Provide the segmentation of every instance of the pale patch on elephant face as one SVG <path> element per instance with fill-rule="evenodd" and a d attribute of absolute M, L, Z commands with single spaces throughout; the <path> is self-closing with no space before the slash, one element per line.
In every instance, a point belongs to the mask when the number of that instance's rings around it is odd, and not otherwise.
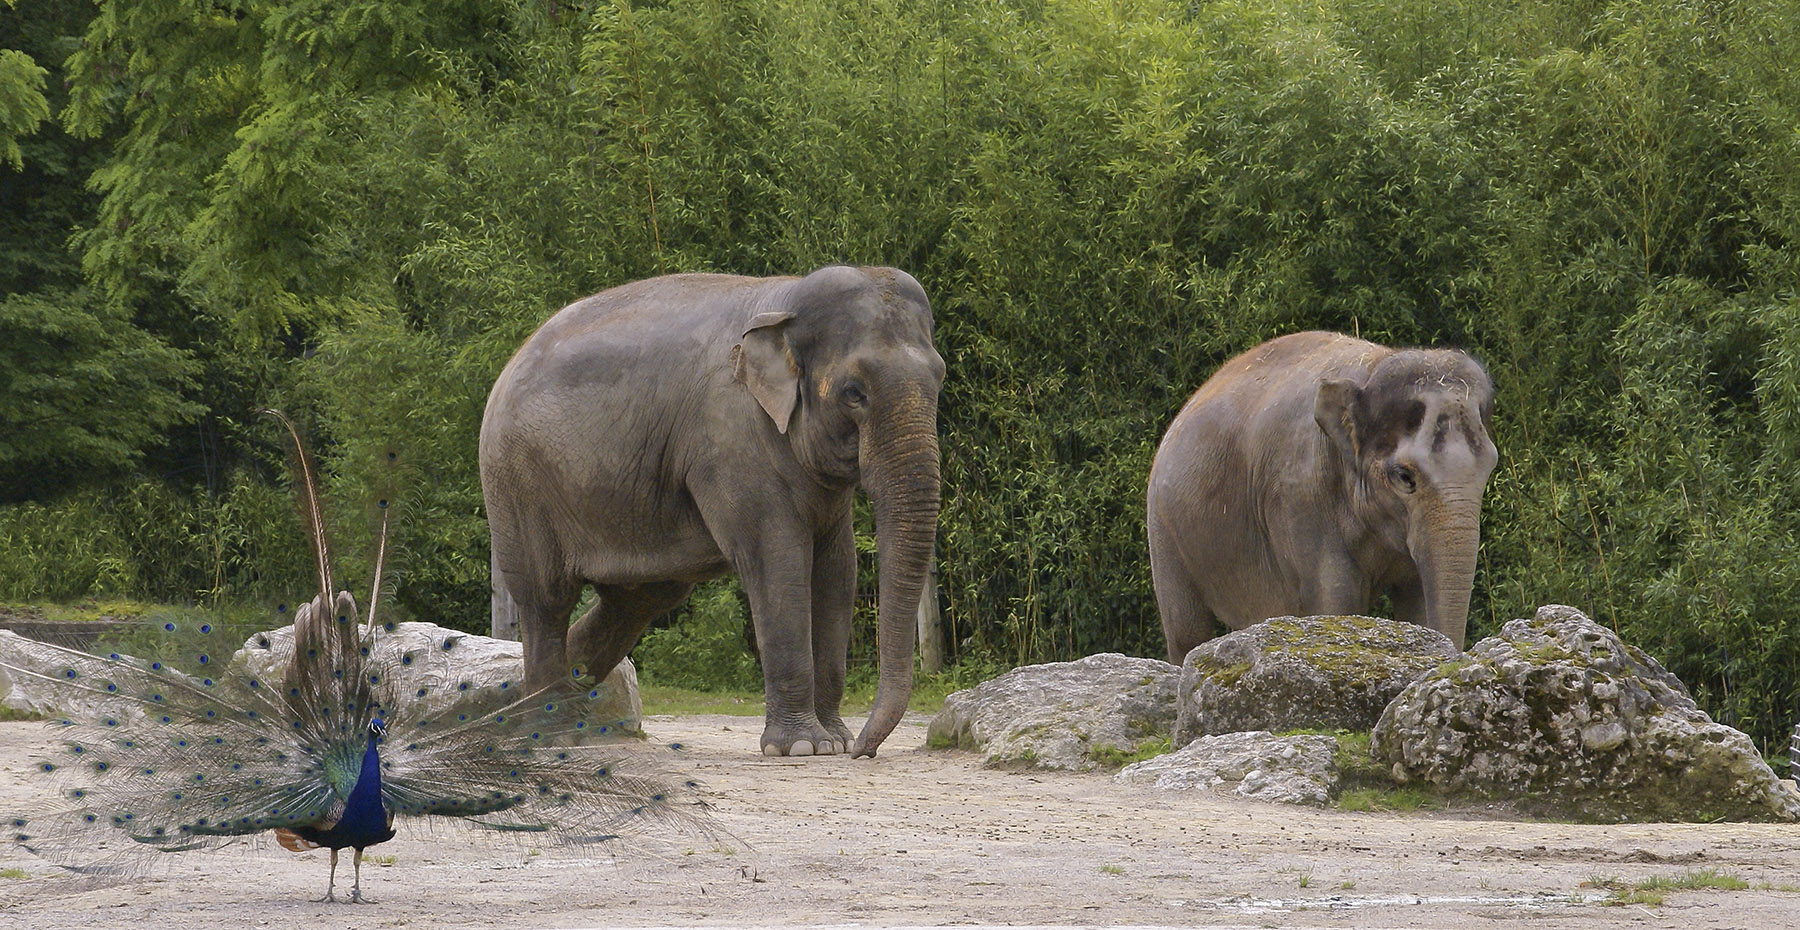
<path fill-rule="evenodd" d="M 938 387 L 941 388 L 946 370 L 946 366 L 940 354 L 929 344 L 923 346 L 914 344 L 904 346 L 904 353 L 912 363 L 928 371 Z"/>
<path fill-rule="evenodd" d="M 1395 552 L 1409 552 L 1416 561 L 1450 544 L 1450 537 L 1466 534 L 1471 553 L 1482 493 L 1498 458 L 1486 427 L 1491 415 L 1492 384 L 1478 364 L 1463 354 L 1436 350 L 1407 350 L 1388 357 L 1350 402 L 1355 429 L 1364 442 L 1356 453 L 1372 494 L 1363 505 L 1372 508 L 1366 522 Z"/>
<path fill-rule="evenodd" d="M 1425 398 L 1417 426 L 1401 436 L 1383 473 L 1396 493 L 1406 496 L 1425 491 L 1450 494 L 1454 496 L 1479 495 L 1497 459 L 1493 444 L 1482 427 L 1479 415 L 1465 400 L 1449 393 Z"/>

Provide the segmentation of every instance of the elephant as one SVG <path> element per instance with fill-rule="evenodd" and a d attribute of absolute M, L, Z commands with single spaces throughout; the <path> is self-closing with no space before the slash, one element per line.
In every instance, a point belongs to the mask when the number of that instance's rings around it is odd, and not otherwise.
<path fill-rule="evenodd" d="M 764 755 L 873 754 L 905 712 L 912 686 L 914 616 L 933 549 L 941 493 L 936 409 L 947 367 L 933 344 L 933 316 L 926 294 L 914 277 L 893 268 L 827 266 L 799 278 L 679 273 L 625 284 L 575 302 L 550 317 L 525 341 L 499 375 L 486 405 L 479 441 L 480 474 L 492 541 L 492 616 L 496 634 L 515 628 L 523 644 L 528 690 L 589 673 L 603 676 L 627 653 L 654 619 L 681 604 L 698 582 L 734 571 L 747 595 L 765 682 L 766 717 L 760 745 Z M 840 715 L 857 575 L 852 509 L 857 486 L 869 496 L 876 523 L 878 684 L 873 708 L 854 744 Z M 568 619 L 586 585 L 598 599 L 572 626 Z"/>
<path fill-rule="evenodd" d="M 1229 360 L 1193 394 L 1167 430 L 1154 457 L 1147 486 L 1147 529 L 1153 586 L 1171 663 L 1181 664 L 1190 650 L 1212 637 L 1215 619 L 1235 631 L 1274 616 L 1367 613 L 1384 590 L 1391 595 L 1396 617 L 1438 631 L 1462 649 L 1479 539 L 1481 495 L 1498 457 L 1491 433 L 1494 388 L 1484 367 L 1462 351 L 1439 349 L 1396 349 L 1329 332 L 1301 332 L 1273 339 Z"/>

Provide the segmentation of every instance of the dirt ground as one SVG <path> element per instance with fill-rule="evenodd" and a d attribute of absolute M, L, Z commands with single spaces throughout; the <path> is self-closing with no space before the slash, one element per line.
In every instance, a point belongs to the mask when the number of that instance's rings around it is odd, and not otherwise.
<path fill-rule="evenodd" d="M 992 925 L 1373 928 L 1613 927 L 1783 928 L 1800 920 L 1800 889 L 1800 861 L 1800 827 L 1744 824 L 1587 826 L 1434 815 L 1351 814 L 1248 802 L 1203 792 L 1171 793 L 1116 787 L 1108 777 L 989 770 L 974 753 L 924 749 L 924 720 L 907 720 L 874 758 L 766 759 L 754 753 L 761 720 L 724 716 L 650 717 L 645 726 L 656 740 L 687 743 L 685 763 L 704 782 L 733 841 L 600 860 L 531 849 L 468 830 L 420 827 L 370 851 L 382 857 L 364 872 L 371 905 L 315 904 L 327 875 L 324 850 L 295 856 L 266 841 L 165 858 L 169 864 L 136 884 L 80 891 L 49 865 L 1 847 L 0 928 L 153 927 L 183 928 L 301 927 L 520 928 L 716 926 L 907 926 Z M 1741 877 L 1751 890 L 1670 891 L 1661 906 L 1609 905 L 1594 879 L 1674 878 L 1709 869 Z M 42 723 L 0 723 L 0 808 L 13 809 L 40 790 L 25 778 L 31 756 L 48 740 Z M 338 888 L 348 885 L 347 853 Z"/>

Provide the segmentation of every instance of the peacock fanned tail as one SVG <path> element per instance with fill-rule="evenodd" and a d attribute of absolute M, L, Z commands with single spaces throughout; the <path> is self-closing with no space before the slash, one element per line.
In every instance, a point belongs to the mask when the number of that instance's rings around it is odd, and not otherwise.
<path fill-rule="evenodd" d="M 89 875 L 131 877 L 150 864 L 143 853 L 204 849 L 264 831 L 333 825 L 341 815 L 376 718 L 386 725 L 379 745 L 382 806 L 395 819 L 453 818 L 480 829 L 540 835 L 531 842 L 583 845 L 675 836 L 720 836 L 693 781 L 670 773 L 677 753 L 650 746 L 605 713 L 608 693 L 600 688 L 530 695 L 508 682 L 480 686 L 460 677 L 459 634 L 397 649 L 392 624 L 371 630 L 357 619 L 355 602 L 340 594 L 325 611 L 322 598 L 299 608 L 291 632 L 254 636 L 244 650 L 274 653 L 259 664 L 286 669 L 279 682 L 256 675 L 243 655 L 222 657 L 204 644 L 217 633 L 204 624 L 165 623 L 163 631 L 187 661 L 138 659 L 37 643 L 32 664 L 6 663 L 11 675 L 30 677 L 59 704 L 79 709 L 52 722 L 62 745 L 39 769 L 62 786 L 65 804 L 57 811 L 10 820 L 13 840 L 42 857 Z M 309 846 L 289 832 L 283 845 Z"/>
<path fill-rule="evenodd" d="M 164 621 L 151 660 L 33 643 L 34 661 L 9 662 L 0 652 L 0 665 L 70 711 L 55 723 L 63 749 L 39 768 L 63 787 L 64 807 L 50 813 L 9 818 L 14 842 L 54 862 L 93 875 L 132 875 L 143 866 L 143 852 L 196 850 L 271 830 L 290 850 L 324 846 L 340 848 L 362 848 L 390 839 L 396 818 L 450 818 L 487 829 L 538 834 L 572 846 L 675 833 L 715 834 L 692 781 L 666 775 L 640 742 L 621 739 L 619 723 L 604 717 L 607 693 L 573 684 L 529 695 L 509 682 L 483 686 L 466 680 L 457 633 L 405 648 L 392 623 L 374 624 L 386 535 L 385 512 L 368 618 L 361 618 L 354 598 L 335 589 L 313 468 L 291 423 L 280 414 L 298 449 L 300 507 L 312 535 L 320 594 L 295 612 L 290 629 L 257 636 L 226 659 L 211 641 L 220 634 L 205 622 Z M 272 675 L 253 673 L 252 656 L 267 651 L 262 667 L 280 670 Z"/>

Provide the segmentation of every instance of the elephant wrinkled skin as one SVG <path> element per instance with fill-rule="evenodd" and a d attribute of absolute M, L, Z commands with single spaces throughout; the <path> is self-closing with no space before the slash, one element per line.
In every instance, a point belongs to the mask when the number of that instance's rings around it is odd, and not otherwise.
<path fill-rule="evenodd" d="M 653 619 L 683 602 L 696 582 L 735 571 L 749 598 L 764 673 L 767 713 L 761 748 L 768 754 L 873 753 L 904 713 L 911 689 L 914 617 L 934 541 L 940 494 L 936 407 L 946 368 L 934 347 L 930 304 L 916 280 L 895 269 L 831 266 L 801 278 L 681 274 L 627 284 L 574 303 L 551 317 L 517 350 L 490 394 L 480 437 L 481 477 L 493 541 L 493 618 L 497 634 L 514 627 L 524 644 L 527 687 L 544 687 L 585 671 L 602 676 L 627 653 Z M 877 524 L 879 681 L 874 708 L 854 745 L 840 715 L 856 577 L 852 504 L 858 484 L 870 495 Z M 598 593 L 595 605 L 571 626 L 569 615 L 588 584 Z"/>
<path fill-rule="evenodd" d="M 1211 637 L 1215 619 L 1236 630 L 1275 616 L 1366 614 L 1384 590 L 1391 595 L 1397 619 L 1415 622 L 1444 634 L 1462 649 L 1479 537 L 1481 494 L 1498 457 L 1489 435 L 1494 391 L 1486 371 L 1468 355 L 1454 350 L 1398 350 L 1332 333 L 1305 332 L 1274 339 L 1228 361 L 1190 398 L 1163 438 L 1150 472 L 1147 517 L 1153 581 L 1171 662 L 1179 664 L 1190 650 Z"/>

